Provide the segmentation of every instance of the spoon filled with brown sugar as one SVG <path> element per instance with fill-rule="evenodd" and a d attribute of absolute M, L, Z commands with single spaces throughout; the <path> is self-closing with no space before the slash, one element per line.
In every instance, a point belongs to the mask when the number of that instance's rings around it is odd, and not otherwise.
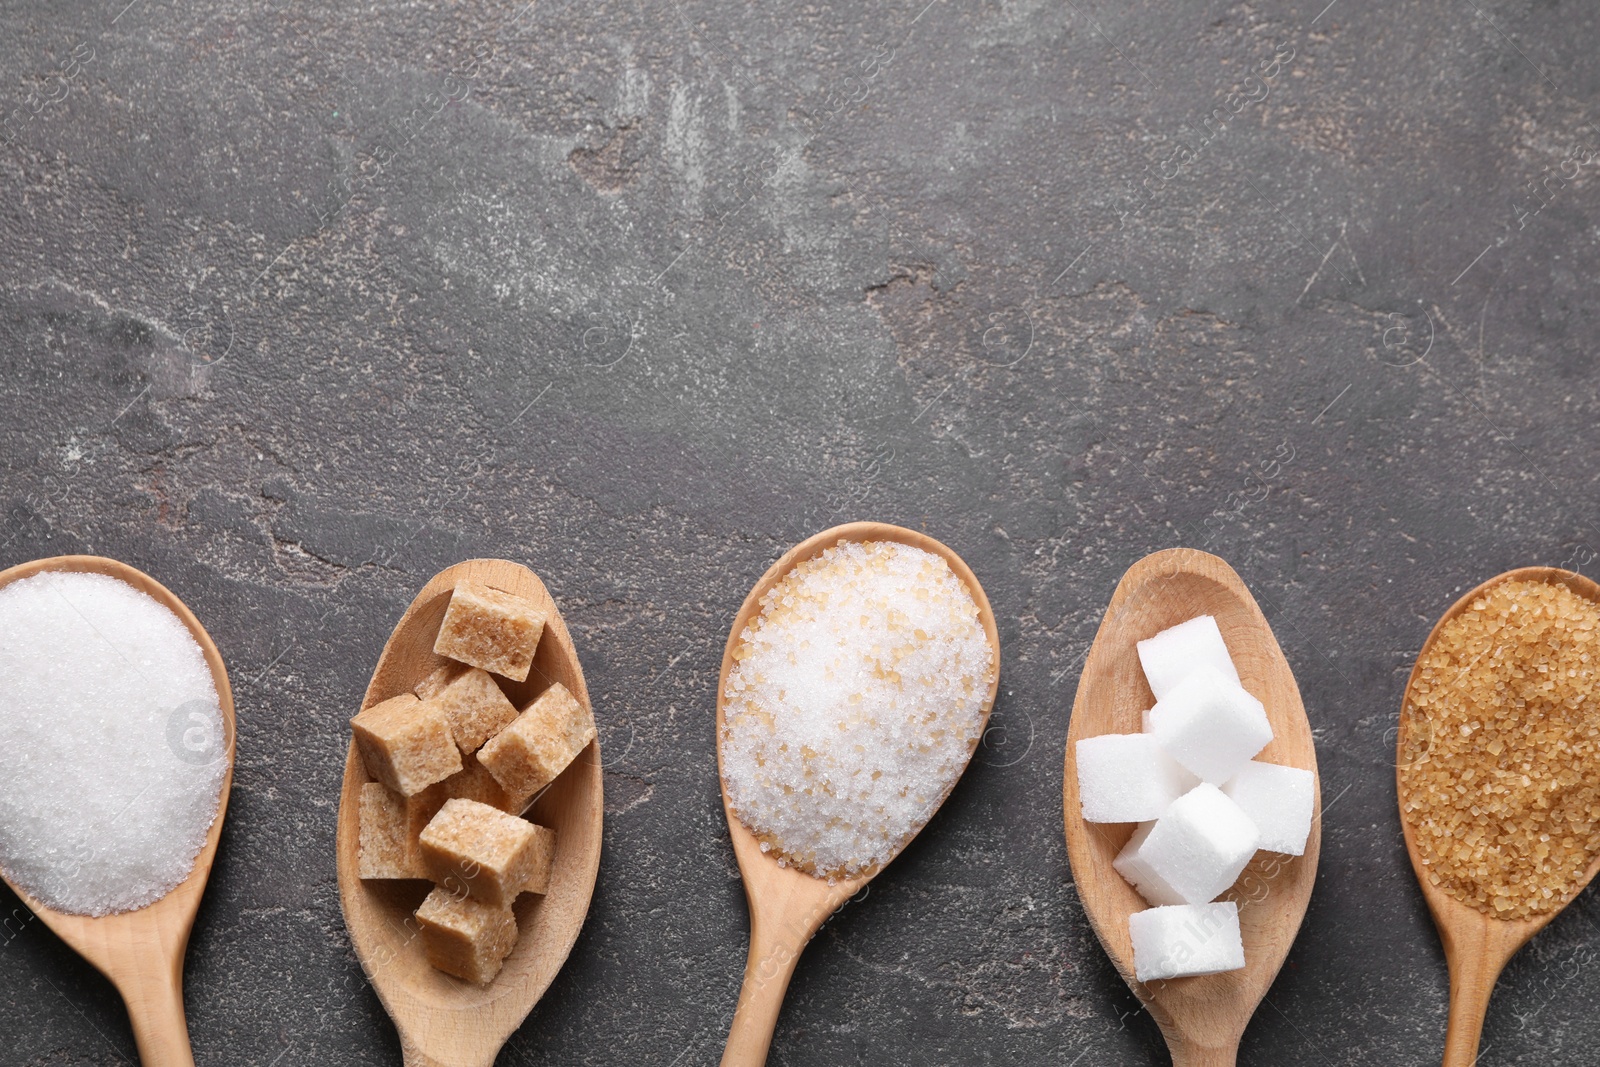
<path fill-rule="evenodd" d="M 337 838 L 337 871 L 342 910 L 355 953 L 398 1031 L 406 1067 L 491 1067 L 505 1044 L 551 985 L 572 950 L 586 917 L 598 876 L 603 824 L 603 775 L 597 738 L 534 800 L 528 817 L 556 833 L 549 888 L 544 894 L 523 894 L 516 899 L 517 940 L 502 968 L 489 984 L 479 985 L 447 974 L 429 963 L 414 915 L 431 888 L 426 881 L 362 879 L 360 854 L 361 792 L 371 777 L 354 740 L 348 749 L 340 802 Z M 526 680 L 507 683 L 506 693 L 519 708 L 557 682 L 585 705 L 590 701 L 573 639 L 544 583 L 528 568 L 505 560 L 475 558 L 444 569 L 425 585 L 398 622 L 382 652 L 363 701 L 364 709 L 409 691 L 444 662 L 434 650 L 441 624 L 458 583 L 470 580 L 533 603 L 546 621 Z"/>
<path fill-rule="evenodd" d="M 1409 856 L 1442 940 L 1450 974 L 1450 1010 L 1443 1067 L 1470 1067 L 1476 1060 L 1489 998 L 1498 976 L 1511 957 L 1578 895 L 1600 868 L 1600 708 L 1594 700 L 1600 676 L 1600 585 L 1578 574 L 1554 568 L 1530 567 L 1502 573 L 1465 594 L 1447 611 L 1423 645 L 1406 687 L 1397 740 L 1397 783 L 1401 820 Z"/>

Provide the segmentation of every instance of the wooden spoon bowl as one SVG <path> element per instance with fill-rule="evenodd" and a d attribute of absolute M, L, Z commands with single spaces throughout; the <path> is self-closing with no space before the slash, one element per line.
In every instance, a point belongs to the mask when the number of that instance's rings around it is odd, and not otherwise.
<path fill-rule="evenodd" d="M 211 639 L 185 603 L 151 577 L 119 561 L 95 556 L 62 556 L 36 560 L 0 571 L 0 588 L 43 572 L 99 573 L 119 580 L 166 606 L 185 625 L 200 648 L 211 671 L 224 724 L 223 750 L 219 755 L 227 761 L 216 814 L 189 876 L 158 901 L 136 910 L 95 917 L 60 912 L 38 902 L 7 877 L 6 884 L 57 935 L 111 981 L 125 1001 L 140 1058 L 145 1067 L 194 1067 L 182 998 L 183 959 L 200 900 L 211 871 L 229 799 L 235 752 L 235 720 L 231 689 L 223 660 Z"/>
<path fill-rule="evenodd" d="M 1477 1060 L 1483 1024 L 1494 985 L 1509 959 L 1578 895 L 1600 870 L 1598 854 L 1558 907 L 1535 917 L 1515 920 L 1495 918 L 1431 884 L 1401 800 L 1401 822 L 1408 854 L 1441 938 L 1450 976 L 1450 1011 L 1443 1067 L 1471 1067 Z M 1600 584 L 1574 572 L 1548 567 L 1525 567 L 1502 573 L 1472 589 L 1456 601 L 1434 627 L 1422 647 L 1408 679 L 1397 738 L 1396 781 L 1398 796 L 1404 797 L 1401 775 L 1407 743 L 1414 726 L 1405 711 L 1422 659 L 1445 625 L 1468 609 L 1473 601 L 1495 586 L 1506 581 L 1546 582 L 1562 585 L 1582 597 L 1600 604 Z"/>
<path fill-rule="evenodd" d="M 1193 549 L 1171 549 L 1149 555 L 1132 566 L 1120 580 L 1084 664 L 1069 725 L 1063 795 L 1067 846 L 1074 882 L 1090 923 L 1113 964 L 1159 1025 L 1177 1067 L 1229 1067 L 1235 1063 L 1242 1033 L 1284 962 L 1308 906 L 1320 853 L 1321 788 L 1318 776 L 1312 829 L 1302 857 L 1259 852 L 1224 899 L 1237 902 L 1246 966 L 1238 971 L 1144 983 L 1136 979 L 1128 918 L 1149 906 L 1111 865 L 1135 829 L 1134 824 L 1089 824 L 1082 819 L 1074 754 L 1077 741 L 1104 734 L 1141 732 L 1141 712 L 1155 703 L 1138 660 L 1136 642 L 1203 613 L 1214 615 L 1245 688 L 1264 703 L 1275 737 L 1256 759 L 1318 772 L 1312 736 L 1296 682 L 1266 619 L 1238 575 L 1221 558 Z"/>
<path fill-rule="evenodd" d="M 602 770 L 597 739 L 536 799 L 527 816 L 557 833 L 550 886 L 546 895 L 523 894 L 514 906 L 520 936 L 498 976 L 483 987 L 436 970 L 425 958 L 413 915 L 432 885 L 421 880 L 364 881 L 358 876 L 360 787 L 371 780 L 352 741 L 347 754 L 338 822 L 337 861 L 341 906 L 355 952 L 398 1031 L 407 1067 L 491 1067 L 502 1046 L 545 992 L 570 953 L 585 919 L 598 874 L 603 822 Z M 528 680 L 503 686 L 519 709 L 554 682 L 564 684 L 585 707 L 590 701 L 571 636 L 542 582 L 529 569 L 504 560 L 479 559 L 450 566 L 427 583 L 403 615 L 384 648 L 362 703 L 362 710 L 408 691 L 446 660 L 432 651 L 454 585 L 466 578 L 527 599 L 544 612 L 547 619 Z"/>
<path fill-rule="evenodd" d="M 751 922 L 750 948 L 742 988 L 722 1061 L 723 1067 L 760 1067 L 766 1060 L 784 996 L 801 952 L 826 919 L 877 875 L 886 864 L 832 884 L 792 866 L 779 867 L 777 854 L 762 852 L 758 838 L 744 824 L 731 806 L 724 778 L 722 798 L 733 846 L 745 887 Z M 724 718 L 724 690 L 740 635 L 761 609 L 761 597 L 796 566 L 841 542 L 892 541 L 940 555 L 973 596 L 994 657 L 995 673 L 982 706 L 984 729 L 997 692 L 1000 657 L 998 634 L 990 604 L 975 575 L 953 550 L 925 534 L 885 523 L 855 522 L 830 528 L 794 546 L 766 571 L 747 596 L 732 625 L 721 667 L 716 714 L 719 775 L 721 779 Z M 952 779 L 933 810 L 937 811 L 956 783 Z"/>

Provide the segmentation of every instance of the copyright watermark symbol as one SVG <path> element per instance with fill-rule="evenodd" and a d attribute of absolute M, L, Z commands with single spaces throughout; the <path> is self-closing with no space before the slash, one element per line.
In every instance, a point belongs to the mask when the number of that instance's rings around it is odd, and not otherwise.
<path fill-rule="evenodd" d="M 183 702 L 168 714 L 165 732 L 168 747 L 179 760 L 197 766 L 205 766 L 226 758 L 231 746 L 232 738 L 226 720 L 216 702 L 200 699 Z"/>

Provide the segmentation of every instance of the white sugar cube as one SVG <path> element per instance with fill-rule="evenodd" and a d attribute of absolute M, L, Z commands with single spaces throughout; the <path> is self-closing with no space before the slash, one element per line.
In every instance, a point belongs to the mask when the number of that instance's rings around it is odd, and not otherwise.
<path fill-rule="evenodd" d="M 1152 734 L 1108 734 L 1077 741 L 1076 762 L 1083 819 L 1089 822 L 1138 822 L 1157 818 L 1199 781 L 1168 755 Z"/>
<path fill-rule="evenodd" d="M 1274 738 L 1262 703 L 1233 681 L 1207 665 L 1195 669 L 1154 706 L 1150 713 L 1152 733 L 1172 757 L 1203 780 L 1219 786 L 1233 777 Z"/>
<path fill-rule="evenodd" d="M 1114 869 L 1139 892 L 1150 905 L 1175 905 L 1185 903 L 1184 898 L 1162 879 L 1139 854 L 1146 840 L 1156 824 L 1151 821 L 1140 825 L 1124 848 L 1113 862 Z"/>
<path fill-rule="evenodd" d="M 1315 778 L 1311 772 L 1291 767 L 1251 760 L 1222 789 L 1255 822 L 1260 834 L 1260 849 L 1297 856 L 1303 854 L 1310 830 L 1315 800 Z"/>
<path fill-rule="evenodd" d="M 1136 977 L 1140 982 L 1217 973 L 1244 968 L 1245 961 L 1237 907 L 1233 902 L 1154 907 L 1129 916 L 1129 925 L 1133 946 Z"/>
<path fill-rule="evenodd" d="M 1136 643 L 1141 664 L 1152 692 L 1159 701 L 1177 686 L 1187 674 L 1201 666 L 1209 666 L 1238 685 L 1239 677 L 1214 617 L 1209 615 L 1201 615 L 1163 631 L 1150 638 Z"/>
<path fill-rule="evenodd" d="M 1235 802 L 1215 786 L 1204 782 L 1174 802 L 1145 835 L 1123 867 L 1140 874 L 1147 871 L 1161 896 L 1174 896 L 1187 904 L 1209 903 L 1232 886 L 1259 846 L 1259 833 L 1254 823 Z"/>

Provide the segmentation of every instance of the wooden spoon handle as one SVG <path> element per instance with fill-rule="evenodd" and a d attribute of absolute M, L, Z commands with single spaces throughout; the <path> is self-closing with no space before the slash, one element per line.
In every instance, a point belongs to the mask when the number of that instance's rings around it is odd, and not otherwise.
<path fill-rule="evenodd" d="M 1511 958 L 1544 922 L 1515 923 L 1492 919 L 1458 906 L 1454 920 L 1438 922 L 1450 976 L 1450 1008 L 1443 1067 L 1472 1067 L 1476 1062 L 1487 1008 L 1498 977 Z M 1436 921 L 1441 913 L 1435 907 Z"/>
<path fill-rule="evenodd" d="M 765 1063 L 785 994 L 800 955 L 814 930 L 765 922 L 753 909 L 751 940 L 743 984 L 721 1063 L 723 1067 L 761 1067 Z"/>
<path fill-rule="evenodd" d="M 444 1060 L 436 1058 L 402 1038 L 402 1057 L 403 1067 L 459 1067 L 463 1059 Z M 492 1067 L 498 1052 L 498 1048 L 488 1052 L 488 1058 L 480 1060 L 482 1067 Z M 472 1051 L 464 1041 L 462 1049 L 464 1056 L 470 1056 Z M 477 1060 L 480 1058 L 473 1055 L 472 1059 Z"/>
<path fill-rule="evenodd" d="M 1476 1063 L 1487 1009 L 1494 986 L 1506 960 L 1485 952 L 1455 954 L 1450 960 L 1450 1007 L 1443 1067 L 1472 1067 Z"/>
<path fill-rule="evenodd" d="M 1237 1043 L 1228 1048 L 1204 1047 L 1194 1043 L 1183 1041 L 1173 1041 L 1169 1039 L 1169 1050 L 1172 1056 L 1173 1067 L 1235 1067 L 1237 1060 Z"/>
<path fill-rule="evenodd" d="M 419 1029 L 413 1030 L 398 1027 L 403 1067 L 493 1067 L 500 1053 L 503 1039 L 478 1027 L 470 1013 L 463 1013 L 452 1019 L 432 1020 L 434 1026 L 425 1021 Z"/>
<path fill-rule="evenodd" d="M 188 1034 L 181 989 L 181 974 L 163 975 L 153 968 L 141 972 L 137 977 L 117 983 L 128 1011 L 142 1067 L 195 1067 Z"/>

